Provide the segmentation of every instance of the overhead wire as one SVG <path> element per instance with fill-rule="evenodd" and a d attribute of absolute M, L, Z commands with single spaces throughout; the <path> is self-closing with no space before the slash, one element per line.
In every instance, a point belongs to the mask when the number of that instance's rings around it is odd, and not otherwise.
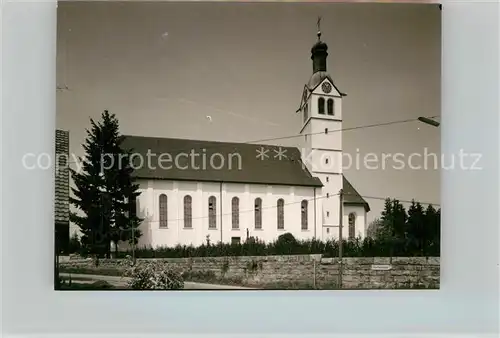
<path fill-rule="evenodd" d="M 343 196 L 352 196 L 361 197 L 364 199 L 368 199 L 397 201 L 401 203 L 418 203 L 423 206 L 428 205 L 426 206 L 432 205 L 433 206 L 440 207 L 440 205 L 436 203 L 428 202 L 424 202 L 416 200 L 407 200 L 395 198 L 369 196 L 347 193 L 343 192 Z M 311 202 L 311 201 L 328 199 L 339 195 L 339 193 L 329 195 L 325 195 L 313 198 L 306 199 L 302 199 L 299 201 L 284 203 L 283 206 L 297 204 L 305 202 L 303 201 Z M 163 220 L 168 223 L 174 222 L 181 221 L 185 220 L 185 216 L 181 218 L 176 218 Z M 275 205 L 262 206 L 259 210 L 269 209 L 273 209 L 278 208 L 277 202 Z M 191 220 L 200 219 L 206 219 L 210 217 L 209 215 L 202 216 L 190 217 Z M 251 212 L 255 212 L 256 207 L 252 209 L 244 210 L 239 210 L 238 214 Z M 229 213 L 216 214 L 217 217 L 226 216 L 232 216 L 233 212 Z M 146 220 L 146 222 L 151 223 L 159 223 L 161 220 Z M 276 202 L 280 199 L 278 198 Z"/>
<path fill-rule="evenodd" d="M 357 126 L 324 131 L 318 132 L 306 133 L 302 133 L 279 137 L 261 139 L 243 142 L 231 143 L 222 142 L 214 141 L 204 141 L 202 142 L 216 143 L 210 146 L 200 146 L 199 148 L 204 150 L 214 148 L 220 149 L 226 147 L 235 147 L 239 145 L 246 144 L 251 144 L 260 145 L 261 142 L 266 142 L 282 140 L 315 135 L 326 134 L 338 132 L 357 130 L 371 128 L 386 126 L 390 125 L 407 123 L 419 121 L 418 118 L 411 118 L 413 119 L 397 120 L 380 123 L 377 123 Z M 194 150 L 194 146 L 190 148 L 174 149 L 168 149 L 168 152 L 175 153 L 184 151 L 188 152 Z M 68 164 L 79 163 L 76 161 L 67 161 Z M 425 118 L 436 118 L 439 116 L 428 116 Z M 281 147 L 278 145 L 266 145 L 268 146 Z"/>

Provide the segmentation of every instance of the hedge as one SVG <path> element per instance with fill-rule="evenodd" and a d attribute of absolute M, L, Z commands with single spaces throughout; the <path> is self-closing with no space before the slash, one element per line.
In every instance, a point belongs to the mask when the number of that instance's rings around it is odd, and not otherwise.
<path fill-rule="evenodd" d="M 176 258 L 199 257 L 244 256 L 294 255 L 313 254 L 321 254 L 325 257 L 337 257 L 339 254 L 339 242 L 334 240 L 322 242 L 318 240 L 309 240 L 301 241 L 295 240 L 292 235 L 292 239 L 283 237 L 272 243 L 267 244 L 262 242 L 249 241 L 239 244 L 228 244 L 222 243 L 212 244 L 208 243 L 196 247 L 194 246 L 178 245 L 174 247 L 159 247 L 155 248 L 149 247 L 135 248 L 135 258 Z M 356 238 L 357 239 L 343 241 L 343 257 L 383 257 L 398 256 L 403 257 L 426 256 L 439 256 L 439 245 L 428 247 L 425 251 L 415 250 L 407 243 L 402 241 L 393 241 L 387 240 L 383 241 L 366 238 L 363 240 Z M 123 258 L 128 255 L 132 255 L 132 251 L 120 251 L 117 258 Z"/>

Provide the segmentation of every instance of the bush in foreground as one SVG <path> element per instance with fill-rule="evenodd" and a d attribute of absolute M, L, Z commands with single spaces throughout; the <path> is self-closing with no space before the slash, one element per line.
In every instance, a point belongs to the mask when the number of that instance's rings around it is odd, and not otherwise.
<path fill-rule="evenodd" d="M 131 278 L 127 285 L 132 289 L 139 290 L 144 290 L 148 289 L 155 290 L 176 290 L 184 288 L 184 281 L 181 273 L 164 262 L 158 261 L 154 261 L 134 266 L 125 272 L 125 276 Z"/>

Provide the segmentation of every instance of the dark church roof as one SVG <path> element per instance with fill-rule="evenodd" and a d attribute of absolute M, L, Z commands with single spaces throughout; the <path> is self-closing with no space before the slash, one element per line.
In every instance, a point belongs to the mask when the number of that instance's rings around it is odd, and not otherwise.
<path fill-rule="evenodd" d="M 134 136 L 125 136 L 122 145 L 123 149 L 131 149 L 133 153 L 142 155 L 137 157 L 133 160 L 135 171 L 134 175 L 138 178 L 217 182 L 299 186 L 322 187 L 321 181 L 312 175 L 302 164 L 300 151 L 296 148 L 271 145 L 219 142 L 183 139 Z M 148 151 L 150 152 L 151 166 L 147 165 Z M 191 153 L 195 154 L 194 162 L 187 156 Z M 258 154 L 262 149 L 264 153 L 264 159 Z M 279 154 L 280 148 L 284 155 L 280 160 Z M 139 165 L 140 158 L 144 159 L 144 165 Z M 161 159 L 170 161 L 162 164 Z M 212 157 L 213 165 L 209 164 Z M 178 164 L 174 165 L 177 157 Z M 205 166 L 202 162 L 205 157 Z"/>
<path fill-rule="evenodd" d="M 366 212 L 369 212 L 370 210 L 369 204 L 364 200 L 362 196 L 358 193 L 348 180 L 347 180 L 344 175 L 343 180 L 343 181 L 344 204 L 349 205 L 357 205 L 362 206 L 364 207 Z"/>
<path fill-rule="evenodd" d="M 69 169 L 66 162 L 62 161 L 69 158 L 69 131 L 56 130 L 55 137 L 55 154 L 58 155 L 62 162 L 55 166 L 55 223 L 69 223 Z"/>
<path fill-rule="evenodd" d="M 323 185 L 317 177 L 313 177 L 303 164 L 299 149 L 292 147 L 282 147 L 273 145 L 221 142 L 168 138 L 147 137 L 126 135 L 122 144 L 122 148 L 131 150 L 136 157 L 133 161 L 134 165 L 134 177 L 142 179 L 155 179 L 253 184 L 322 187 Z M 344 200 L 345 204 L 362 205 L 368 211 L 368 205 L 344 176 L 343 187 L 345 196 Z M 187 156 L 192 152 L 196 155 L 194 165 Z M 266 155 L 265 160 L 258 156 L 262 148 Z M 286 157 L 278 158 L 280 148 Z M 221 164 L 221 158 L 225 159 L 222 168 L 217 169 Z M 214 158 L 213 165 L 210 165 L 210 157 Z M 145 165 L 140 165 L 141 157 Z M 203 157 L 207 158 L 203 166 Z M 178 164 L 174 165 L 177 156 Z M 148 165 L 148 152 L 150 160 Z"/>

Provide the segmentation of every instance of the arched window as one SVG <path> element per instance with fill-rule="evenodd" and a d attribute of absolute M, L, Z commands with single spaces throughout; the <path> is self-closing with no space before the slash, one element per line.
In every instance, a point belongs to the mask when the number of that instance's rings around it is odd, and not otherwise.
<path fill-rule="evenodd" d="M 334 103 L 333 98 L 332 100 L 331 98 L 327 100 L 327 114 L 330 115 L 334 115 Z"/>
<path fill-rule="evenodd" d="M 160 223 L 159 226 L 160 228 L 164 228 L 168 227 L 168 219 L 167 221 L 168 213 L 168 205 L 167 201 L 168 201 L 167 195 L 163 194 L 162 193 L 159 197 L 159 219 Z"/>
<path fill-rule="evenodd" d="M 322 97 L 321 96 L 318 100 L 318 113 L 321 114 L 325 114 L 325 99 Z"/>
<path fill-rule="evenodd" d="M 239 227 L 239 198 L 237 197 L 233 197 L 232 200 L 232 228 L 234 229 L 238 229 Z"/>
<path fill-rule="evenodd" d="M 187 195 L 184 198 L 184 227 L 187 228 L 192 228 L 192 200 L 191 196 Z"/>
<path fill-rule="evenodd" d="M 255 201 L 255 229 L 262 229 L 262 202 L 261 198 L 256 198 Z"/>
<path fill-rule="evenodd" d="M 350 239 L 354 239 L 355 237 L 355 226 L 356 216 L 354 213 L 350 213 L 348 217 L 348 238 Z"/>
<path fill-rule="evenodd" d="M 301 229 L 303 230 L 307 230 L 308 228 L 308 202 L 307 200 L 303 200 L 301 203 Z"/>
<path fill-rule="evenodd" d="M 284 229 L 284 200 L 282 199 L 278 199 L 277 204 L 277 228 L 280 229 Z"/>
<path fill-rule="evenodd" d="M 216 228 L 216 199 L 214 196 L 210 196 L 208 201 L 209 203 L 209 228 L 214 229 L 212 228 Z"/>

